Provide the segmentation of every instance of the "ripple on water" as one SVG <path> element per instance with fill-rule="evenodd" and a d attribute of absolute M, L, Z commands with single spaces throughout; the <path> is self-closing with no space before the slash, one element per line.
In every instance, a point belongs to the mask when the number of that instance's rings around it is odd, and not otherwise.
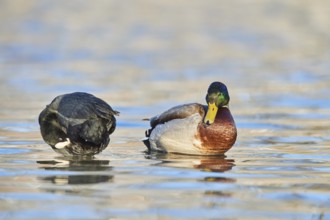
<path fill-rule="evenodd" d="M 318 144 L 321 140 L 322 142 L 322 138 L 318 137 L 299 136 L 289 136 L 285 137 L 277 136 L 270 136 L 272 137 L 267 137 L 261 138 L 261 141 L 266 144 L 282 144 L 301 145 L 311 145 Z"/>
<path fill-rule="evenodd" d="M 236 123 L 237 127 L 241 129 L 258 129 L 258 130 L 262 129 L 267 130 L 290 130 L 298 129 L 302 128 L 296 125 L 292 125 L 273 123 L 262 122 L 244 121 L 239 121 L 237 122 Z"/>
<path fill-rule="evenodd" d="M 8 147 L 4 148 L 0 148 L 0 154 L 3 155 L 19 154 L 24 154 L 28 153 L 32 151 L 32 149 L 22 148 L 13 147 L 9 148 Z"/>
<path fill-rule="evenodd" d="M 35 124 L 35 122 L 33 121 L 15 122 L 2 122 L 4 121 L 0 122 L 0 127 L 2 130 L 18 132 L 31 132 L 31 130 L 35 130 L 36 129 Z"/>

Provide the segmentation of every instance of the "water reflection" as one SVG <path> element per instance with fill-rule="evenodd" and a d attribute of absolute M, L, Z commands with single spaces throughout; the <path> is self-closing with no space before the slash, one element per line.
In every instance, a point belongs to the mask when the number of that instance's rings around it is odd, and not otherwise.
<path fill-rule="evenodd" d="M 232 167 L 236 165 L 234 159 L 227 159 L 226 156 L 206 156 L 192 155 L 174 154 L 152 153 L 146 156 L 147 159 L 158 160 L 162 161 L 155 165 L 160 166 L 173 167 L 182 168 L 192 168 L 210 172 L 224 172 L 232 169 Z"/>
<path fill-rule="evenodd" d="M 201 181 L 208 182 L 214 182 L 227 183 L 231 183 L 236 182 L 236 180 L 231 178 L 219 177 L 206 177 Z"/>
<path fill-rule="evenodd" d="M 111 170 L 112 168 L 113 167 L 109 166 L 110 162 L 109 160 L 95 160 L 91 159 L 81 160 L 73 160 L 75 159 L 70 160 L 60 157 L 56 158 L 58 159 L 53 160 L 37 161 L 38 164 L 40 164 L 39 168 L 42 168 L 46 170 L 57 170 L 78 171 L 100 171 Z"/>
<path fill-rule="evenodd" d="M 41 165 L 38 168 L 48 170 L 73 171 L 77 171 L 74 173 L 69 175 L 65 174 L 53 175 L 44 177 L 40 177 L 37 179 L 44 181 L 52 183 L 57 185 L 86 184 L 92 184 L 106 182 L 110 182 L 113 180 L 113 176 L 104 174 L 105 173 L 99 174 L 95 174 L 95 172 L 91 174 L 85 172 L 95 171 L 109 171 L 113 168 L 109 166 L 110 160 L 68 160 L 56 159 L 58 160 L 40 161 L 36 162 Z"/>
<path fill-rule="evenodd" d="M 205 191 L 204 194 L 206 196 L 219 197 L 228 198 L 226 197 L 231 197 L 232 195 L 232 193 L 224 192 L 223 191 L 209 190 L 210 191 Z"/>
<path fill-rule="evenodd" d="M 228 191 L 225 184 L 231 184 L 236 183 L 236 179 L 226 177 L 218 173 L 222 173 L 231 170 L 235 163 L 234 159 L 227 159 L 226 156 L 201 156 L 193 155 L 171 154 L 154 153 L 146 155 L 146 159 L 159 160 L 162 162 L 156 164 L 156 166 L 161 166 L 179 168 L 191 168 L 199 170 L 206 172 L 202 178 L 196 176 L 195 181 L 200 185 L 199 189 L 206 187 L 203 193 L 206 200 L 209 198 L 227 198 L 232 197 L 232 193 Z M 213 204 L 208 203 L 209 206 Z"/>
<path fill-rule="evenodd" d="M 93 184 L 97 183 L 108 182 L 112 181 L 113 177 L 114 176 L 106 175 L 78 175 L 56 176 L 57 175 L 54 176 L 42 177 L 39 179 L 48 182 L 50 182 L 57 185 L 61 185 L 87 184 Z"/>

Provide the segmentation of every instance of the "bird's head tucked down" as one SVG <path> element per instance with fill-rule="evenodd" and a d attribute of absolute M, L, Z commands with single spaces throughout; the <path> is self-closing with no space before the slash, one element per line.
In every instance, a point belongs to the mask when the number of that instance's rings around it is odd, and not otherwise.
<path fill-rule="evenodd" d="M 206 97 L 206 101 L 208 105 L 208 109 L 206 115 L 204 119 L 204 123 L 209 125 L 213 123 L 214 123 L 217 113 L 218 109 L 221 107 L 227 107 L 230 99 L 226 85 L 220 82 L 214 82 L 209 86 Z"/>

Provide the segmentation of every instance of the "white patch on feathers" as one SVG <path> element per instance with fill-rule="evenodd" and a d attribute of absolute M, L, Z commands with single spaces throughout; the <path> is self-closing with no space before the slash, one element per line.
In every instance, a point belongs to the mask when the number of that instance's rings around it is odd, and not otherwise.
<path fill-rule="evenodd" d="M 68 138 L 66 138 L 67 141 L 62 142 L 58 142 L 55 146 L 55 148 L 60 149 L 64 148 L 70 144 L 71 144 L 70 139 Z"/>

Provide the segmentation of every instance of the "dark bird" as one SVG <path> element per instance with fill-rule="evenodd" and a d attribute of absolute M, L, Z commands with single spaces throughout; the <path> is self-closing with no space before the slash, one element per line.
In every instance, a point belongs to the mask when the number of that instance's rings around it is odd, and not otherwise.
<path fill-rule="evenodd" d="M 116 125 L 116 119 L 113 115 L 119 115 L 119 112 L 114 110 L 104 101 L 90 94 L 81 92 L 75 92 L 58 96 L 39 114 L 39 121 L 41 134 L 45 142 L 51 146 L 55 151 L 66 156 L 91 156 L 99 153 L 106 148 L 110 141 L 109 135 L 114 132 Z"/>
<path fill-rule="evenodd" d="M 150 151 L 157 151 L 186 154 L 199 155 L 219 155 L 223 154 L 233 146 L 236 140 L 237 134 L 235 123 L 228 106 L 230 99 L 226 85 L 220 82 L 213 82 L 208 89 L 206 97 L 207 106 L 201 104 L 195 103 L 180 105 L 172 108 L 166 111 L 161 114 L 150 119 L 150 123 L 151 129 L 146 131 L 146 139 L 143 141 Z"/>

